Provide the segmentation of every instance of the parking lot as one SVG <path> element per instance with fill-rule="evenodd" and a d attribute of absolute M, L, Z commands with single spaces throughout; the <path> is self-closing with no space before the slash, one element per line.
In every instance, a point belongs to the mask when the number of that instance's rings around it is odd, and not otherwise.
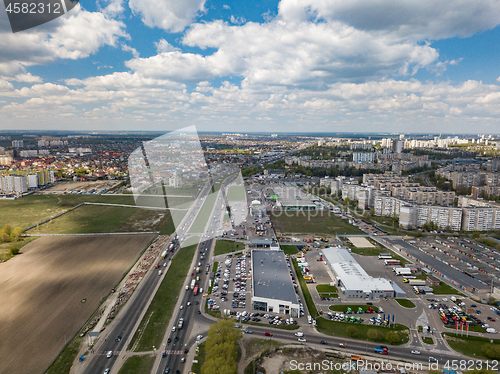
<path fill-rule="evenodd" d="M 224 260 L 220 262 L 214 277 L 214 282 L 211 296 L 208 301 L 209 309 L 216 311 L 220 311 L 223 315 L 230 315 L 237 320 L 273 324 L 277 326 L 284 324 L 299 324 L 300 320 L 292 318 L 288 315 L 284 314 L 259 312 L 252 310 L 251 297 L 251 259 L 249 255 L 242 255 L 238 256 L 224 256 Z M 304 306 L 299 292 L 300 288 L 297 284 L 290 265 L 289 267 L 295 289 L 300 301 L 300 312 L 301 316 L 305 316 Z"/>

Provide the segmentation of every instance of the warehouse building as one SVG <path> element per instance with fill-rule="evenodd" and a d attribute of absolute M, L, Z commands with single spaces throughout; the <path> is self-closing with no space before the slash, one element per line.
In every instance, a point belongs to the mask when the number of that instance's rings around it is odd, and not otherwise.
<path fill-rule="evenodd" d="M 368 300 L 383 297 L 395 297 L 395 291 L 393 285 L 386 278 L 375 278 L 367 274 L 365 270 L 358 263 L 347 249 L 340 247 L 330 247 L 323 250 L 323 254 L 327 261 L 327 263 L 334 275 L 336 285 L 344 295 L 349 298 L 360 298 Z"/>
<path fill-rule="evenodd" d="M 282 314 L 288 314 L 293 318 L 299 317 L 299 304 L 295 290 L 293 286 L 289 268 L 283 252 L 272 250 L 252 250 L 252 305 L 253 309 L 257 310 Z"/>
<path fill-rule="evenodd" d="M 310 196 L 305 193 L 297 187 L 289 186 L 281 186 L 272 188 L 277 196 L 276 203 L 277 207 L 284 211 L 313 211 L 317 209 L 317 205 L 311 200 Z"/>

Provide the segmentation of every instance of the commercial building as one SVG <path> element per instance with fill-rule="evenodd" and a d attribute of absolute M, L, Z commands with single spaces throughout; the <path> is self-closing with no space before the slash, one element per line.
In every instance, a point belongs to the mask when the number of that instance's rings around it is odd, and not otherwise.
<path fill-rule="evenodd" d="M 310 197 L 298 188 L 291 186 L 281 186 L 279 187 L 274 187 L 274 191 L 277 196 L 276 202 L 276 206 L 282 210 L 287 211 L 307 211 L 316 210 L 317 205 L 312 201 Z"/>
<path fill-rule="evenodd" d="M 289 268 L 283 252 L 274 250 L 252 250 L 252 307 L 257 310 L 284 314 L 288 314 L 294 318 L 299 317 L 299 304 L 296 293 L 293 286 Z"/>
<path fill-rule="evenodd" d="M 342 247 L 330 247 L 323 250 L 323 255 L 327 263 L 335 278 L 335 282 L 342 294 L 349 298 L 360 298 L 368 300 L 383 297 L 395 297 L 395 290 L 391 282 L 384 278 L 375 278 L 369 275 L 365 271 L 354 258 L 348 250 Z"/>

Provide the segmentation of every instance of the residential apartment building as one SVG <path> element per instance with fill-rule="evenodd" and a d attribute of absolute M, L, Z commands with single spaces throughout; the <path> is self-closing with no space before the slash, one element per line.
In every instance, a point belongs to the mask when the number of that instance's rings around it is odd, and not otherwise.
<path fill-rule="evenodd" d="M 420 227 L 429 222 L 433 222 L 443 229 L 460 230 L 462 223 L 462 209 L 457 207 L 449 206 L 441 206 L 415 203 L 399 198 L 391 196 L 377 196 L 374 200 L 374 207 L 375 215 L 386 216 L 398 216 L 401 227 L 408 228 Z"/>
<path fill-rule="evenodd" d="M 492 206 L 488 207 L 466 207 L 462 208 L 463 212 L 462 226 L 463 230 L 468 231 L 479 231 L 496 230 L 500 229 L 500 207 L 495 207 Z"/>
<path fill-rule="evenodd" d="M 375 158 L 375 154 L 372 152 L 354 152 L 353 155 L 353 162 L 373 162 Z"/>
<path fill-rule="evenodd" d="M 27 178 L 21 175 L 2 175 L 0 178 L 0 190 L 4 192 L 11 193 L 23 193 L 28 191 L 28 187 Z"/>

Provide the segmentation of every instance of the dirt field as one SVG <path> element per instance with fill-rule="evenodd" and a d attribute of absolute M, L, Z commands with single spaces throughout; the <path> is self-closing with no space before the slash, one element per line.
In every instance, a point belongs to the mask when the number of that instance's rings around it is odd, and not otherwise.
<path fill-rule="evenodd" d="M 84 181 L 82 182 L 63 182 L 59 183 L 52 187 L 43 190 L 43 193 L 68 193 L 87 192 L 95 189 L 96 191 L 106 190 L 122 182 L 123 181 Z"/>
<path fill-rule="evenodd" d="M 348 238 L 353 244 L 355 246 L 358 248 L 374 248 L 375 246 L 369 241 L 364 237 L 348 237 Z"/>
<path fill-rule="evenodd" d="M 42 237 L 23 247 L 22 254 L 5 263 L 0 263 L 0 373 L 43 373 L 64 346 L 65 342 L 70 340 L 98 306 L 101 298 L 107 295 L 133 263 L 154 235 L 112 235 L 114 236 L 58 237 Z"/>

